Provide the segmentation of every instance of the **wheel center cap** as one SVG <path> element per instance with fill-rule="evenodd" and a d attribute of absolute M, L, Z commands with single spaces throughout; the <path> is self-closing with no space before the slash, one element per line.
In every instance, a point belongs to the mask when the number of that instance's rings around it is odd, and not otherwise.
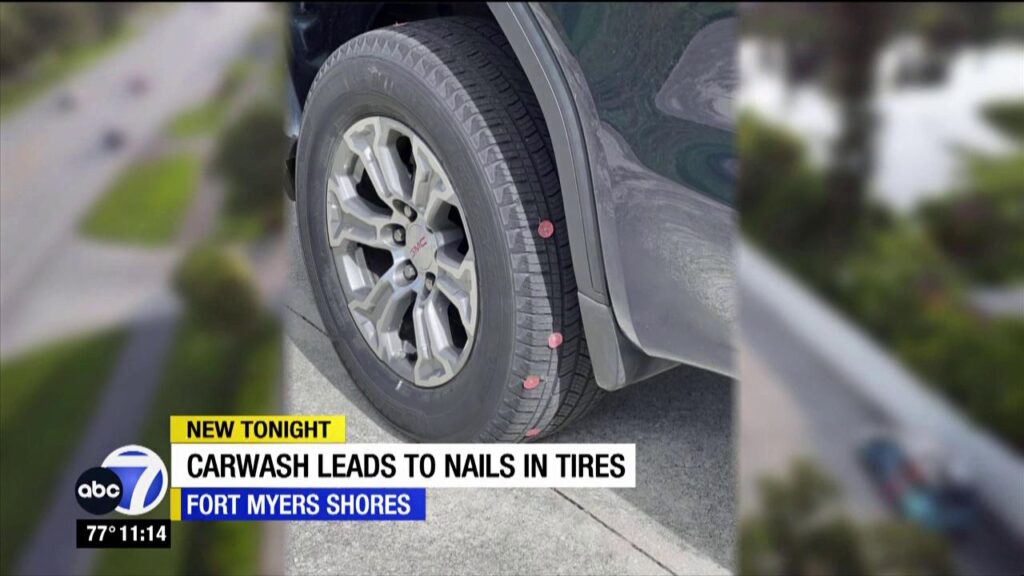
<path fill-rule="evenodd" d="M 432 234 L 429 233 L 424 226 L 419 225 L 415 225 L 408 228 L 407 255 L 409 259 L 419 271 L 425 271 L 430 269 L 434 262 L 436 250 L 436 243 Z"/>

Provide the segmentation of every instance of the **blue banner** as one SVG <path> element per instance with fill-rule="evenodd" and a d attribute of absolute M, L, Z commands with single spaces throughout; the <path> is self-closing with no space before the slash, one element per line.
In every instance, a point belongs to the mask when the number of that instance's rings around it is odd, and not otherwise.
<path fill-rule="evenodd" d="M 383 488 L 354 489 L 310 488 L 183 488 L 180 492 L 180 520 L 185 521 L 258 521 L 275 520 L 298 521 L 309 520 L 332 521 L 425 521 L 426 507 L 425 489 Z"/>

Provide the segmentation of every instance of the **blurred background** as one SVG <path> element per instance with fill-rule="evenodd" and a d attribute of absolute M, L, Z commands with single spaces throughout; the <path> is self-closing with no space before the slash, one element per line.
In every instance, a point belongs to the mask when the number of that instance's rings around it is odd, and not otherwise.
<path fill-rule="evenodd" d="M 168 462 L 168 415 L 277 412 L 281 353 L 277 314 L 287 270 L 287 251 L 282 242 L 284 137 L 282 115 L 284 64 L 281 7 L 267 4 L 0 3 L 0 346 L 0 572 L 34 574 L 242 573 L 280 571 L 274 531 L 259 524 L 174 524 L 171 550 L 75 550 L 73 520 L 83 516 L 70 490 L 78 476 L 120 445 L 139 443 L 155 450 Z M 167 518 L 168 501 L 149 515 Z"/>
<path fill-rule="evenodd" d="M 739 188 L 742 241 L 740 251 L 740 523 L 739 572 L 747 574 L 1018 574 L 1024 571 L 1024 87 L 1024 4 L 805 4 L 743 5 L 738 145 L 742 168 Z"/>
<path fill-rule="evenodd" d="M 991 574 L 1024 572 L 1024 127 L 1024 9 L 1021 4 L 782 4 L 741 6 L 739 150 L 741 156 L 740 331 L 739 467 L 740 531 L 737 565 L 743 574 Z M 284 73 L 280 6 L 268 4 L 0 4 L 0 496 L 0 573 L 241 573 L 282 571 L 280 535 L 273 526 L 235 523 L 175 524 L 170 551 L 76 551 L 72 521 L 82 515 L 68 486 L 118 446 L 138 442 L 168 456 L 168 414 L 275 412 L 280 406 L 281 343 L 278 316 L 289 262 L 281 237 Z M 167 501 L 151 515 L 167 517 Z"/>

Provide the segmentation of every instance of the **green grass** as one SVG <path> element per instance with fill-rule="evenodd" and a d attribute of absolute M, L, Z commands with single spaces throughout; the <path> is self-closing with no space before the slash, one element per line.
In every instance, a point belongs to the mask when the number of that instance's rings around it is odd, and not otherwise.
<path fill-rule="evenodd" d="M 140 442 L 158 453 L 165 461 L 169 461 L 169 416 L 173 414 L 249 414 L 274 412 L 277 385 L 281 368 L 280 331 L 276 324 L 267 321 L 253 334 L 245 338 L 227 336 L 205 328 L 194 318 L 187 318 L 180 328 L 162 379 L 161 389 Z M 164 550 L 102 550 L 95 565 L 95 574 L 250 574 L 258 572 L 261 553 L 262 525 L 257 523 L 215 522 L 174 522 L 172 526 L 172 548 Z M 147 516 L 166 519 L 169 515 L 169 497 Z"/>
<path fill-rule="evenodd" d="M 169 136 L 184 139 L 215 134 L 223 128 L 228 113 L 240 91 L 252 74 L 255 64 L 244 58 L 233 62 L 224 74 L 220 84 L 212 97 L 183 111 L 168 124 L 166 132 Z"/>
<path fill-rule="evenodd" d="M 87 236 L 110 241 L 154 245 L 166 244 L 175 237 L 197 187 L 200 163 L 196 157 L 188 154 L 180 154 L 149 161 L 130 167 L 95 206 L 83 222 L 82 230 Z"/>
<path fill-rule="evenodd" d="M 29 540 L 55 489 L 55 484 L 93 413 L 104 386 L 108 380 L 122 342 L 121 333 L 109 332 L 55 344 L 0 363 L 0 488 L 0 573 L 9 574 Z"/>
<path fill-rule="evenodd" d="M 111 53 L 134 36 L 136 32 L 131 26 L 122 26 L 117 32 L 101 40 L 70 49 L 66 52 L 56 54 L 42 63 L 32 72 L 9 80 L 0 84 L 0 119 L 19 109 L 33 99 L 71 75 L 92 65 Z"/>
<path fill-rule="evenodd" d="M 245 59 L 241 59 L 235 61 L 230 65 L 221 82 L 216 93 L 215 97 L 225 101 L 230 101 L 235 99 L 239 94 L 241 89 L 249 80 L 253 73 L 255 66 L 252 61 Z"/>
<path fill-rule="evenodd" d="M 172 137 L 184 139 L 212 134 L 220 130 L 223 125 L 226 107 L 224 102 L 220 100 L 212 100 L 187 109 L 174 118 L 168 126 L 167 133 Z"/>
<path fill-rule="evenodd" d="M 268 230 L 273 231 L 272 227 L 268 225 L 267 218 L 262 214 L 240 213 L 236 211 L 225 210 L 216 228 L 214 237 L 218 241 L 226 244 L 235 243 L 249 243 L 265 238 L 268 234 Z"/>

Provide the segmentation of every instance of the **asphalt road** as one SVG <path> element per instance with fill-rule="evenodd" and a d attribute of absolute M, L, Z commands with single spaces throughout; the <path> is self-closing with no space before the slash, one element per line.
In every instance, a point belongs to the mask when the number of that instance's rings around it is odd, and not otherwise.
<path fill-rule="evenodd" d="M 857 388 L 826 362 L 807 349 L 803 339 L 790 331 L 774 309 L 758 296 L 757 288 L 740 281 L 741 335 L 741 356 L 754 359 L 743 366 L 765 366 L 755 374 L 740 372 L 744 387 L 780 387 L 791 402 L 795 414 L 763 414 L 764 407 L 743 405 L 738 410 L 740 419 L 757 418 L 768 425 L 784 425 L 799 417 L 805 436 L 799 440 L 811 447 L 796 446 L 794 452 L 808 451 L 841 486 L 846 509 L 858 519 L 871 520 L 890 515 L 887 507 L 857 461 L 856 452 L 865 432 L 890 425 L 885 416 L 855 392 Z M 1024 544 L 1015 541 L 1001 524 L 988 513 L 982 513 L 972 532 L 964 537 L 951 542 L 954 556 L 963 574 L 1021 574 L 1024 569 Z M 788 447 L 765 443 L 763 438 L 745 435 L 740 446 L 741 459 L 746 460 L 747 451 L 785 451 Z M 743 477 L 742 484 L 749 485 L 753 479 Z M 751 508 L 744 502 L 743 510 Z"/>
<path fill-rule="evenodd" d="M 110 183 L 175 113 L 213 92 L 227 65 L 243 46 L 247 33 L 268 13 L 263 5 L 238 4 L 205 6 L 189 5 L 174 7 L 111 57 L 78 75 L 0 124 L 0 302 L 6 309 L 30 288 L 35 276 L 48 266 L 73 234 L 78 221 Z M 102 135 L 111 128 L 123 132 L 126 144 L 118 151 L 105 151 L 101 145 Z M 131 96 L 126 85 L 133 76 L 143 76 L 150 86 L 143 96 Z M 56 97 L 65 89 L 76 95 L 77 104 L 74 110 L 59 111 Z"/>
<path fill-rule="evenodd" d="M 699 574 L 720 573 L 732 566 L 735 512 L 732 407 L 732 382 L 724 377 L 683 367 L 609 396 L 589 417 L 548 441 L 552 442 L 631 442 L 637 445 L 637 487 L 623 490 L 430 490 L 426 523 L 293 523 L 286 528 L 285 567 L 290 574 L 350 573 L 488 574 L 492 573 Z M 294 218 L 289 218 L 292 255 L 286 327 L 286 405 L 292 413 L 345 413 L 349 443 L 401 442 L 399 434 L 376 414 L 344 369 L 323 332 L 296 244 Z"/>

